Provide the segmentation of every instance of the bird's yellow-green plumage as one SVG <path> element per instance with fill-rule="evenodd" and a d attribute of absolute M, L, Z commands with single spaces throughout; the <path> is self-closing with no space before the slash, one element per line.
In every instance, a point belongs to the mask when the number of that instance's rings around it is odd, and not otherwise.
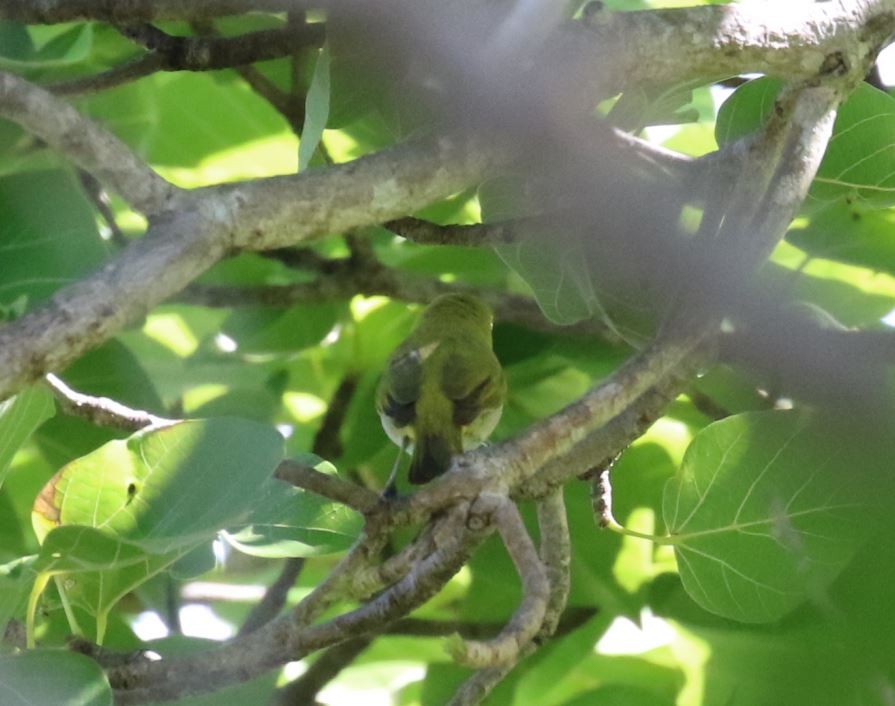
<path fill-rule="evenodd" d="M 377 391 L 377 408 L 385 430 L 394 442 L 412 452 L 409 478 L 411 483 L 424 483 L 446 471 L 453 456 L 478 446 L 486 440 L 498 422 L 506 393 L 506 383 L 501 367 L 492 349 L 492 313 L 477 297 L 466 294 L 448 294 L 436 298 L 425 310 L 411 334 L 391 355 Z"/>

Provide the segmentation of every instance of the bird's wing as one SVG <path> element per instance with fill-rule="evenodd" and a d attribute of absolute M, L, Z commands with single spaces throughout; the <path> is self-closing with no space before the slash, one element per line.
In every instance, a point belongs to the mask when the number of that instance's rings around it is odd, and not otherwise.
<path fill-rule="evenodd" d="M 466 348 L 445 361 L 442 377 L 442 387 L 447 397 L 454 402 L 453 422 L 460 426 L 466 426 L 476 419 L 483 409 L 490 409 L 501 405 L 505 391 L 505 379 L 499 363 L 491 350 L 484 348 L 478 350 Z"/>

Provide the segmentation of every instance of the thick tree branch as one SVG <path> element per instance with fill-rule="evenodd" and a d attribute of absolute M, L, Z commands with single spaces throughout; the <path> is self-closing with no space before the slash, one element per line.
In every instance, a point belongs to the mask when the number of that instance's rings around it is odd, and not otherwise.
<path fill-rule="evenodd" d="M 13 74 L 0 71 L 0 116 L 12 120 L 71 160 L 78 166 L 112 188 L 137 209 L 149 215 L 159 214 L 175 206 L 175 199 L 179 190 L 156 174 L 116 137 L 82 115 L 70 105 L 41 88 Z"/>
<path fill-rule="evenodd" d="M 359 634 L 374 633 L 426 601 L 443 586 L 466 561 L 470 553 L 492 530 L 490 517 L 497 509 L 480 502 L 477 508 L 462 503 L 441 520 L 434 552 L 416 565 L 411 573 L 369 602 L 354 610 L 317 625 L 307 627 L 308 611 L 297 611 L 291 616 L 282 616 L 256 631 L 217 650 L 174 660 L 165 660 L 108 671 L 109 680 L 116 692 L 117 706 L 180 698 L 187 694 L 206 691 L 237 681 L 243 681 L 285 662 L 301 658 L 311 651 L 332 645 Z"/>
<path fill-rule="evenodd" d="M 58 291 L 49 303 L 0 329 L 0 398 L 5 398 L 47 372 L 59 369 L 184 287 L 233 248 L 268 249 L 305 242 L 333 232 L 345 232 L 359 226 L 374 224 L 416 209 L 477 182 L 500 162 L 471 142 L 443 139 L 403 145 L 345 164 L 291 176 L 202 189 L 185 194 L 178 210 L 153 222 L 147 234 L 94 275 Z"/>
<path fill-rule="evenodd" d="M 711 80 L 751 72 L 759 72 L 791 79 L 808 78 L 821 72 L 829 56 L 839 53 L 849 69 L 863 65 L 868 66 L 885 39 L 895 33 L 895 2 L 891 0 L 862 0 L 846 3 L 818 3 L 805 0 L 791 0 L 783 12 L 778 5 L 761 3 L 705 6 L 633 12 L 598 12 L 585 22 L 567 25 L 564 38 L 569 44 L 569 55 L 583 55 L 590 50 L 586 64 L 595 96 L 607 97 L 625 88 L 640 86 L 682 84 L 694 79 Z"/>
<path fill-rule="evenodd" d="M 505 498 L 496 514 L 498 532 L 512 559 L 523 586 L 523 600 L 510 620 L 497 636 L 487 641 L 478 641 L 457 639 L 452 642 L 450 648 L 454 659 L 466 665 L 482 668 L 516 663 L 524 649 L 541 629 L 544 619 L 550 594 L 550 586 L 546 572 L 516 506 Z"/>

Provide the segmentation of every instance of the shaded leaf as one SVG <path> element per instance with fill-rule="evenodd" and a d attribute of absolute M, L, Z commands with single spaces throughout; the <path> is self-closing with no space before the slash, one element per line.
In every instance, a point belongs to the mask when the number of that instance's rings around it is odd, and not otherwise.
<path fill-rule="evenodd" d="M 0 68 L 18 70 L 40 68 L 53 68 L 82 62 L 89 57 L 93 41 L 93 25 L 89 23 L 65 24 L 50 26 L 27 27 L 17 22 L 4 21 L 0 23 Z"/>
<path fill-rule="evenodd" d="M 106 249 L 99 236 L 92 208 L 72 175 L 63 171 L 39 171 L 0 178 L 0 254 L 3 264 L 0 280 L 0 304 L 8 305 L 24 297 L 29 308 L 63 286 L 71 283 L 93 270 L 105 259 Z"/>
<path fill-rule="evenodd" d="M 113 700 L 112 691 L 107 679 L 100 666 L 89 657 L 74 652 L 59 650 L 26 651 L 14 656 L 0 658 L 0 702 L 7 706 L 112 706 Z"/>
<path fill-rule="evenodd" d="M 330 101 L 330 51 L 327 44 L 321 51 L 317 59 L 312 80 L 306 96 L 305 118 L 299 145 L 298 164 L 298 170 L 302 171 L 307 168 L 322 138 L 329 117 Z"/>
<path fill-rule="evenodd" d="M 298 488 L 277 479 L 271 479 L 264 484 L 263 492 L 245 526 L 224 536 L 237 549 L 247 554 L 271 558 L 316 556 L 344 550 L 352 544 L 362 529 L 362 517 L 347 507 Z M 336 475 L 336 470 L 331 464 L 311 454 L 293 460 L 310 466 L 321 472 Z"/>
<path fill-rule="evenodd" d="M 34 386 L 24 390 L 17 395 L 0 403 L 0 486 L 3 483 L 14 455 L 35 429 L 56 413 L 52 395 L 44 386 Z"/>

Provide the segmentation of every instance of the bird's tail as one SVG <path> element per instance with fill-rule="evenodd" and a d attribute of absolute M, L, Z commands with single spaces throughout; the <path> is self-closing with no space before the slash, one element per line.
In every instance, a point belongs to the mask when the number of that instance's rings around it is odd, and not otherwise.
<path fill-rule="evenodd" d="M 409 471 L 409 481 L 413 484 L 424 484 L 445 472 L 450 465 L 453 456 L 462 452 L 462 441 L 460 427 L 453 423 L 453 407 L 451 401 L 441 396 L 437 397 L 423 394 L 417 406 L 417 423 L 415 427 L 415 435 L 414 448 Z"/>

